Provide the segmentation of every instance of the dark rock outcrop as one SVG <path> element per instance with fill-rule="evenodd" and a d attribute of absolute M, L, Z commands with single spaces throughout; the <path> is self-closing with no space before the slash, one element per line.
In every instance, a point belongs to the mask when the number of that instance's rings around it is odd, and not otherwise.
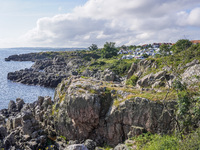
<path fill-rule="evenodd" d="M 113 99 L 110 91 L 106 87 L 102 87 L 100 81 L 90 80 L 71 79 L 62 82 L 58 87 L 55 97 L 55 106 L 53 110 L 54 117 L 54 127 L 58 134 L 63 134 L 69 140 L 80 140 L 78 141 L 89 139 L 87 138 L 94 140 L 97 144 L 106 143 L 114 146 L 128 138 L 130 135 L 134 136 L 148 131 L 154 133 L 168 133 L 173 129 L 174 125 L 172 119 L 166 111 L 162 102 L 155 102 L 142 98 L 132 98 L 128 99 L 117 106 L 113 105 Z M 167 102 L 167 106 L 173 110 L 176 102 Z M 171 112 L 173 115 L 173 111 Z"/>

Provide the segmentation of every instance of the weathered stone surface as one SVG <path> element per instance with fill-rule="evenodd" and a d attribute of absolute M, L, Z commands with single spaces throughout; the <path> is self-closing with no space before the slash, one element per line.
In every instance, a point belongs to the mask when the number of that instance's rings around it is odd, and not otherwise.
<path fill-rule="evenodd" d="M 89 150 L 82 144 L 74 144 L 76 145 L 71 145 L 66 148 L 65 150 Z"/>
<path fill-rule="evenodd" d="M 16 110 L 16 106 L 15 102 L 11 100 L 9 103 L 8 108 L 8 110 L 11 114 L 11 112 L 15 112 Z"/>
<path fill-rule="evenodd" d="M 3 140 L 7 135 L 7 129 L 1 125 L 0 126 L 0 140 Z"/>
<path fill-rule="evenodd" d="M 174 128 L 174 124 L 171 118 L 167 112 L 165 112 L 163 102 L 155 102 L 142 98 L 137 98 L 129 99 L 122 103 L 116 107 L 112 105 L 112 99 L 110 91 L 106 91 L 106 87 L 101 87 L 97 81 L 93 80 L 93 81 L 85 79 L 78 80 L 76 79 L 71 79 L 67 81 L 64 81 L 58 86 L 55 97 L 55 105 L 59 104 L 59 111 L 54 110 L 54 115 L 57 116 L 54 121 L 55 123 L 54 125 L 57 132 L 61 134 L 60 130 L 65 131 L 61 133 L 69 140 L 82 140 L 91 139 L 98 143 L 98 144 L 107 142 L 106 143 L 114 146 L 122 142 L 130 136 L 139 135 L 146 131 L 154 133 L 166 133 L 170 132 Z M 176 104 L 175 102 L 168 102 L 167 104 L 172 110 Z"/>
<path fill-rule="evenodd" d="M 116 150 L 128 150 L 128 147 L 124 144 L 119 144 L 113 149 Z"/>
<path fill-rule="evenodd" d="M 199 64 L 199 60 L 195 59 L 193 61 L 186 64 L 184 68 L 190 67 L 195 65 L 198 64 Z"/>
<path fill-rule="evenodd" d="M 19 111 L 22 109 L 24 104 L 25 104 L 23 100 L 19 98 L 17 98 L 16 101 L 16 109 Z"/>
<path fill-rule="evenodd" d="M 13 119 L 13 127 L 14 129 L 22 125 L 22 116 L 20 115 L 14 118 Z"/>
<path fill-rule="evenodd" d="M 142 87 L 147 87 L 151 85 L 155 82 L 155 76 L 153 74 L 149 74 L 145 76 L 138 81 L 137 84 Z"/>
<path fill-rule="evenodd" d="M 132 137 L 140 135 L 145 132 L 145 129 L 142 127 L 135 126 L 131 126 L 130 129 L 129 133 L 127 134 L 128 138 L 132 138 Z"/>
<path fill-rule="evenodd" d="M 5 137 L 4 141 L 3 145 L 4 143 L 5 149 L 9 149 L 9 147 L 14 145 L 16 140 L 14 134 L 14 132 L 12 132 L 7 136 Z"/>
<path fill-rule="evenodd" d="M 193 84 L 200 82 L 200 64 L 196 64 L 192 66 L 187 68 L 183 74 L 181 75 L 182 77 L 183 82 L 184 82 L 190 85 Z"/>
<path fill-rule="evenodd" d="M 4 125 L 6 123 L 5 118 L 1 113 L 0 115 L 0 125 Z"/>
<path fill-rule="evenodd" d="M 88 139 L 84 142 L 84 144 L 87 148 L 89 150 L 94 150 L 97 145 L 96 146 L 96 142 L 92 141 L 94 140 Z"/>
<path fill-rule="evenodd" d="M 155 61 L 153 60 L 149 60 L 143 59 L 145 60 L 140 60 L 140 62 L 136 63 L 134 62 L 129 70 L 127 75 L 127 79 L 128 79 L 134 74 L 138 76 L 139 77 L 150 68 L 157 68 L 157 65 Z"/>
<path fill-rule="evenodd" d="M 115 75 L 116 77 L 115 73 L 108 69 L 107 68 L 104 72 L 104 80 L 107 81 L 114 81 L 115 79 Z"/>

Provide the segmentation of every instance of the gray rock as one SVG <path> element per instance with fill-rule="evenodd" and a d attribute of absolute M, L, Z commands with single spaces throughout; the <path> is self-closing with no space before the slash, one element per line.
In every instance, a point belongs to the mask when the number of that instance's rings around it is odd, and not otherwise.
<path fill-rule="evenodd" d="M 140 135 L 145 132 L 145 129 L 142 127 L 135 126 L 131 126 L 130 131 L 128 134 L 128 138 L 132 138 L 132 137 Z"/>
<path fill-rule="evenodd" d="M 68 146 L 65 150 L 89 150 L 82 144 L 76 144 Z"/>
<path fill-rule="evenodd" d="M 0 140 L 3 140 L 7 135 L 7 129 L 1 125 L 0 126 Z"/>
<path fill-rule="evenodd" d="M 13 117 L 9 117 L 7 121 L 6 122 L 6 126 L 7 130 L 9 130 L 13 129 Z"/>
<path fill-rule="evenodd" d="M 11 112 L 15 112 L 16 110 L 16 106 L 15 102 L 11 100 L 9 103 L 8 108 L 8 110 L 11 114 Z"/>
<path fill-rule="evenodd" d="M 42 106 L 44 106 L 45 108 L 49 107 L 47 106 L 52 104 L 51 97 L 50 96 L 46 96 L 45 98 L 44 96 L 44 100 Z"/>
<path fill-rule="evenodd" d="M 24 104 L 25 104 L 23 100 L 19 98 L 17 98 L 16 101 L 16 109 L 19 111 L 22 109 Z"/>
<path fill-rule="evenodd" d="M 1 113 L 0 115 L 0 125 L 4 125 L 6 123 L 5 118 Z"/>
<path fill-rule="evenodd" d="M 103 74 L 104 74 L 104 80 L 107 81 L 115 81 L 115 77 L 116 77 L 115 73 L 108 69 L 106 69 Z"/>
<path fill-rule="evenodd" d="M 159 79 L 164 76 L 165 76 L 167 72 L 165 71 L 161 71 L 157 72 L 154 76 L 155 80 Z"/>
<path fill-rule="evenodd" d="M 116 150 L 128 150 L 128 147 L 124 144 L 119 144 L 113 149 Z"/>
<path fill-rule="evenodd" d="M 184 68 L 190 67 L 196 65 L 194 64 L 199 64 L 199 60 L 195 59 L 193 61 L 186 64 Z"/>
<path fill-rule="evenodd" d="M 14 129 L 22 125 L 22 116 L 20 115 L 18 116 L 13 118 L 13 127 Z"/>
<path fill-rule="evenodd" d="M 84 144 L 88 149 L 89 150 L 94 150 L 96 146 L 96 142 L 92 141 L 94 140 L 88 139 L 84 142 Z"/>
<path fill-rule="evenodd" d="M 33 127 L 32 121 L 30 120 L 26 120 L 22 122 L 22 130 L 23 134 L 24 134 L 27 135 L 25 134 L 31 135 L 34 130 Z"/>
<path fill-rule="evenodd" d="M 27 112 L 23 112 L 22 114 L 22 118 L 25 122 L 25 120 L 29 120 L 33 118 L 33 114 L 29 111 L 25 111 Z"/>
<path fill-rule="evenodd" d="M 156 68 L 157 66 L 156 62 L 152 60 L 148 60 L 144 59 L 145 60 L 140 60 L 140 62 L 136 63 L 134 62 L 129 70 L 127 75 L 127 79 L 128 79 L 134 74 L 138 76 L 139 77 L 144 73 L 147 71 L 148 71 L 149 68 Z"/>
<path fill-rule="evenodd" d="M 31 149 L 32 150 L 37 149 L 37 147 L 38 145 L 36 141 L 29 141 L 31 142 L 27 142 L 27 147 Z"/>
<path fill-rule="evenodd" d="M 182 78 L 183 82 L 187 83 L 189 85 L 194 84 L 200 82 L 200 64 L 196 64 L 192 66 L 187 68 L 181 76 L 182 76 Z"/>
<path fill-rule="evenodd" d="M 3 145 L 4 143 L 5 149 L 10 149 L 8 148 L 14 145 L 16 140 L 15 139 L 15 134 L 16 133 L 12 132 L 7 136 L 5 137 L 4 141 Z"/>
<path fill-rule="evenodd" d="M 25 142 L 30 140 L 31 138 L 31 136 L 29 135 L 23 135 L 22 138 L 23 141 Z"/>
<path fill-rule="evenodd" d="M 73 140 L 75 141 L 71 140 L 67 143 L 69 143 L 69 145 L 79 144 L 78 140 Z"/>
<path fill-rule="evenodd" d="M 115 146 L 119 143 L 121 143 L 131 135 L 137 135 L 143 133 L 144 130 L 154 133 L 169 133 L 174 127 L 174 123 L 171 118 L 167 112 L 165 112 L 163 103 L 159 101 L 150 101 L 146 99 L 137 97 L 129 99 L 120 103 L 117 106 L 112 104 L 114 98 L 104 85 L 103 88 L 99 81 L 84 79 L 73 79 L 64 81 L 59 85 L 56 91 L 54 103 L 59 103 L 59 107 L 58 111 L 54 111 L 54 118 L 53 124 L 57 133 L 64 136 L 68 138 L 67 140 L 76 140 L 80 141 L 88 139 L 93 139 L 97 144 L 102 144 L 106 142 L 108 145 Z M 175 109 L 176 102 L 171 102 L 171 101 L 166 104 L 170 111 Z M 132 93 L 123 92 L 115 91 L 123 97 L 126 97 Z M 142 127 L 142 129 L 134 128 L 131 126 Z M 63 100 L 62 96 L 63 93 L 65 96 Z M 170 112 L 173 114 L 174 111 Z"/>
<path fill-rule="evenodd" d="M 45 97 L 39 96 L 38 99 L 38 105 L 41 106 L 43 104 L 44 98 Z"/>
<path fill-rule="evenodd" d="M 155 76 L 153 74 L 149 74 L 145 76 L 139 80 L 138 80 L 137 84 L 142 87 L 147 87 L 154 83 L 155 81 Z"/>

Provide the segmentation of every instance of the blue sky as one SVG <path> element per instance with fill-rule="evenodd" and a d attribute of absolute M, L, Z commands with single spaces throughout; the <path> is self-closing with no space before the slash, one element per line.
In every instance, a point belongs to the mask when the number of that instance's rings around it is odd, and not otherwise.
<path fill-rule="evenodd" d="M 82 5 L 88 0 L 5 0 L 7 1 L 0 0 L 0 38 L 9 38 L 11 35 L 14 39 L 21 35 L 26 33 L 29 29 L 30 30 L 35 27 L 36 23 L 39 18 L 46 17 L 52 17 L 55 15 L 64 13 L 68 13 L 72 11 L 74 7 L 79 6 L 77 5 Z"/>
<path fill-rule="evenodd" d="M 0 0 L 0 47 L 87 47 L 93 43 L 97 44 L 100 48 L 106 41 L 116 42 L 117 45 L 123 45 L 140 44 L 158 42 L 175 42 L 179 39 L 187 37 L 192 40 L 196 39 L 200 39 L 200 4 L 199 0 L 138 0 L 59 0 L 5 0 L 7 1 Z"/>

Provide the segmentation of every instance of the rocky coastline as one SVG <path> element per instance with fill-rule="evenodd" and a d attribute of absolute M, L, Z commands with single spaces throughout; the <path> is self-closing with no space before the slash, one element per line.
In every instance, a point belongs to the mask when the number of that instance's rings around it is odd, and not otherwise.
<path fill-rule="evenodd" d="M 75 150 L 79 148 L 92 150 L 96 149 L 100 149 L 99 146 L 103 146 L 106 144 L 115 147 L 116 150 L 127 146 L 118 144 L 123 142 L 129 138 L 146 132 L 159 133 L 167 133 L 171 132 L 174 126 L 174 123 L 169 115 L 165 110 L 164 104 L 160 101 L 154 102 L 144 98 L 135 97 L 123 101 L 118 105 L 114 104 L 114 101 L 119 93 L 126 98 L 129 93 L 122 91 L 109 90 L 102 81 L 86 79 L 80 79 L 76 77 L 72 77 L 61 82 L 56 89 L 55 97 L 52 101 L 50 97 L 39 97 L 37 101 L 26 105 L 22 99 L 17 99 L 16 102 L 10 101 L 8 108 L 0 111 L 0 147 L 7 149 L 46 149 L 44 148 L 64 150 L 73 149 Z M 172 101 L 166 104 L 172 115 L 176 102 Z M 120 86 L 116 84 L 115 86 Z"/>
<path fill-rule="evenodd" d="M 173 82 L 176 78 L 175 74 L 169 73 L 171 68 L 167 65 L 155 73 L 148 73 L 150 69 L 157 69 L 158 65 L 156 61 L 146 59 L 138 62 L 133 62 L 128 72 L 126 77 L 121 77 L 113 71 L 108 68 L 104 70 L 98 69 L 89 69 L 85 66 L 90 66 L 96 63 L 88 61 L 88 57 L 95 60 L 97 56 L 93 55 L 85 55 L 79 52 L 61 53 L 54 52 L 50 53 L 46 53 L 34 53 L 10 56 L 4 60 L 9 61 L 34 61 L 34 65 L 30 68 L 8 73 L 8 79 L 17 82 L 30 85 L 37 85 L 56 88 L 54 98 L 48 97 L 38 97 L 38 100 L 32 103 L 26 103 L 20 98 L 10 102 L 7 109 L 0 110 L 0 148 L 11 150 L 17 149 L 20 150 L 44 149 L 61 150 L 103 150 L 104 145 L 109 145 L 115 150 L 128 150 L 127 145 L 132 144 L 131 149 L 135 149 L 135 145 L 131 138 L 148 132 L 159 134 L 165 134 L 172 133 L 176 125 L 175 116 L 177 101 L 170 99 L 166 101 L 162 98 L 154 100 L 142 97 L 143 92 L 154 95 L 163 92 L 155 87 L 170 88 Z M 194 60 L 184 66 L 185 69 L 182 74 L 183 81 L 189 81 L 194 84 L 200 80 L 194 76 L 200 76 L 199 71 L 200 65 L 198 60 Z M 129 87 L 124 83 L 136 76 L 138 78 L 134 86 Z M 84 67 L 87 69 L 81 70 Z"/>
<path fill-rule="evenodd" d="M 116 75 L 115 73 L 108 69 L 104 70 L 104 71 L 96 69 L 94 70 L 89 70 L 87 69 L 82 72 L 79 72 L 80 68 L 83 67 L 90 65 L 90 61 L 84 60 L 84 56 L 80 55 L 82 54 L 76 52 L 66 53 L 67 55 L 64 56 L 58 52 L 51 52 L 50 54 L 48 53 L 34 53 L 15 55 L 10 56 L 7 58 L 5 58 L 5 61 L 33 61 L 34 63 L 32 67 L 13 72 L 8 73 L 7 78 L 8 79 L 12 81 L 21 83 L 29 85 L 38 85 L 42 86 L 55 88 L 62 80 L 62 79 L 67 78 L 71 76 L 79 76 L 91 77 L 95 78 L 99 80 L 112 81 L 117 81 L 119 82 L 123 80 L 123 79 Z M 94 57 L 96 56 L 92 56 L 90 57 Z"/>

